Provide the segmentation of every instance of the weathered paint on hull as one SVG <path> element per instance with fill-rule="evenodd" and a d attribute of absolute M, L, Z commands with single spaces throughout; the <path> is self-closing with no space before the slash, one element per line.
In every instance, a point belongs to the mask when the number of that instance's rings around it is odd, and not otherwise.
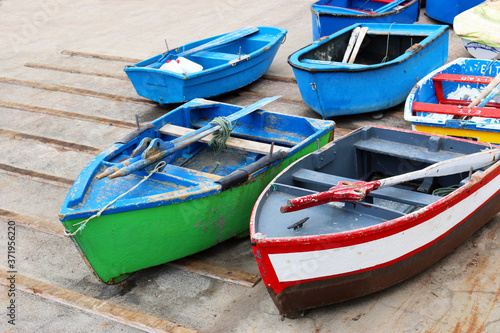
<path fill-rule="evenodd" d="M 137 270 L 169 262 L 201 251 L 248 230 L 251 211 L 260 193 L 274 177 L 291 163 L 316 149 L 318 144 L 314 142 L 295 154 L 239 186 L 223 191 L 211 196 L 174 204 L 141 210 L 137 210 L 101 216 L 95 219 L 73 237 L 88 266 L 101 281 L 111 284 L 119 282 Z M 75 219 L 62 222 L 68 230 L 77 229 L 73 225 L 83 219 Z M 320 142 L 321 146 L 332 140 L 332 132 L 321 137 Z"/>

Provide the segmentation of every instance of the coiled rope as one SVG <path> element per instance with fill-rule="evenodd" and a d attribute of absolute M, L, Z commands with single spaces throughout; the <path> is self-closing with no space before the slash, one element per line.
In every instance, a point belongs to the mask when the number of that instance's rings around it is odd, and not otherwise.
<path fill-rule="evenodd" d="M 225 117 L 216 117 L 209 123 L 212 124 L 219 125 L 221 128 L 214 133 L 212 138 L 208 144 L 214 151 L 215 156 L 218 156 L 222 152 L 225 147 L 226 142 L 235 126 L 232 126 L 231 122 Z"/>
<path fill-rule="evenodd" d="M 135 185 L 133 187 L 110 202 L 96 213 L 85 220 L 79 222 L 72 225 L 73 228 L 78 225 L 81 226 L 72 233 L 65 228 L 63 233 L 67 236 L 74 236 L 80 231 L 84 229 L 89 221 L 97 217 L 101 216 L 101 214 L 113 204 L 126 195 L 135 189 L 144 182 L 152 175 L 157 172 L 166 165 L 166 161 L 160 161 L 151 172 L 138 183 Z"/>

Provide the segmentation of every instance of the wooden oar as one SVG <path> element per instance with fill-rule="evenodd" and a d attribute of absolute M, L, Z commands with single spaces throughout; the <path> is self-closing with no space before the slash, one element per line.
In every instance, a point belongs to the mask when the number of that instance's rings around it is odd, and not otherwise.
<path fill-rule="evenodd" d="M 151 143 L 150 147 L 144 152 L 139 160 L 135 160 L 108 176 L 109 179 L 124 176 L 141 169 L 162 159 L 210 134 L 220 129 L 220 125 L 213 124 L 209 124 L 189 134 L 165 143 L 159 139 L 154 139 Z M 282 96 L 275 96 L 273 97 L 265 98 L 251 105 L 246 107 L 235 113 L 226 117 L 229 122 L 233 122 L 259 109 L 265 105 L 277 99 Z"/>
<path fill-rule="evenodd" d="M 492 98 L 498 94 L 500 85 L 500 74 L 498 74 L 488 85 L 468 106 L 468 108 L 472 108 L 479 104 L 480 108 L 486 105 Z"/>
<path fill-rule="evenodd" d="M 245 27 L 232 32 L 226 34 L 209 42 L 183 52 L 176 54 L 169 54 L 168 52 L 157 61 L 160 62 L 165 59 L 165 57 L 172 55 L 176 57 L 186 57 L 198 52 L 206 50 L 210 48 L 226 44 L 233 41 L 254 33 L 258 31 L 259 29 L 255 27 L 249 26 L 250 27 Z"/>
<path fill-rule="evenodd" d="M 416 171 L 379 180 L 367 182 L 362 181 L 353 183 L 342 181 L 327 191 L 304 196 L 288 200 L 286 205 L 282 206 L 279 210 L 283 213 L 296 211 L 335 201 L 360 201 L 372 191 L 381 188 L 392 186 L 416 179 L 431 177 L 439 177 L 477 169 L 489 166 L 499 160 L 500 156 L 500 149 L 489 149 L 481 152 L 444 161 L 431 165 L 421 170 Z"/>

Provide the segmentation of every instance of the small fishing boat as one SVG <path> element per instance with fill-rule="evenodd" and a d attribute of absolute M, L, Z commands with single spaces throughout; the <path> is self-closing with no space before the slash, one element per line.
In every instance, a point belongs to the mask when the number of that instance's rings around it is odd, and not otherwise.
<path fill-rule="evenodd" d="M 248 235 L 248 226 L 251 210 L 258 196 L 273 177 L 292 162 L 332 140 L 334 122 L 262 111 L 258 109 L 277 98 L 267 98 L 245 108 L 232 105 L 197 99 L 185 104 L 130 134 L 97 156 L 84 168 L 67 195 L 59 216 L 67 235 L 71 236 L 85 261 L 98 279 L 109 284 L 117 283 L 138 270 L 168 262 L 206 249 L 236 235 Z M 216 141 L 220 136 L 228 141 Z"/>
<path fill-rule="evenodd" d="M 420 0 L 320 0 L 311 5 L 313 36 L 313 41 L 329 35 L 341 29 L 356 23 L 406 23 L 411 24 L 418 21 L 420 9 Z"/>
<path fill-rule="evenodd" d="M 490 0 L 482 3 L 456 16 L 453 23 L 454 31 L 461 39 L 464 46 L 470 54 L 476 58 L 483 59 L 492 59 L 497 57 L 500 53 L 500 2 L 496 0 Z"/>
<path fill-rule="evenodd" d="M 211 97 L 226 93 L 242 87 L 251 83 L 263 76 L 270 66 L 278 50 L 286 35 L 287 30 L 271 27 L 247 27 L 226 34 L 213 37 L 184 45 L 135 64 L 124 69 L 134 87 L 139 95 L 162 104 L 187 102 L 195 98 L 204 98 Z"/>
<path fill-rule="evenodd" d="M 275 304 L 282 315 L 293 318 L 306 309 L 344 301 L 370 294 L 404 281 L 431 266 L 450 252 L 496 215 L 500 208 L 500 149 L 489 149 L 489 145 L 467 140 L 381 127 L 365 127 L 349 134 L 308 155 L 289 166 L 275 178 L 260 196 L 252 212 L 250 228 L 252 246 L 262 278 Z"/>
<path fill-rule="evenodd" d="M 453 24 L 454 18 L 461 13 L 479 4 L 486 0 L 427 0 L 425 9 L 426 11 L 426 15 L 436 20 L 449 24 Z"/>
<path fill-rule="evenodd" d="M 430 73 L 419 81 L 407 98 L 404 113 L 405 120 L 410 121 L 414 130 L 473 139 L 484 142 L 500 143 L 500 96 L 495 96 L 495 89 L 486 90 L 487 86 L 495 85 L 494 78 L 500 74 L 500 62 L 482 59 L 459 58 Z"/>
<path fill-rule="evenodd" d="M 368 23 L 366 24 L 355 24 L 341 30 L 294 53 L 288 58 L 288 62 L 292 67 L 303 99 L 308 106 L 324 118 L 382 110 L 397 105 L 405 100 L 417 80 L 446 62 L 448 51 L 448 27 L 436 25 L 383 24 Z"/>

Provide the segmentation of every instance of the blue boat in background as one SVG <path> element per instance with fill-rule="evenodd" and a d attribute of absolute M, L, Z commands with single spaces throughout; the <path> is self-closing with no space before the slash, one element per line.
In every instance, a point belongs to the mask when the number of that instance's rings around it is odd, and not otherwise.
<path fill-rule="evenodd" d="M 413 23 L 417 21 L 419 17 L 420 5 L 420 0 L 319 0 L 311 6 L 312 18 L 313 40 L 329 35 L 341 29 L 356 23 Z"/>
<path fill-rule="evenodd" d="M 426 0 L 426 15 L 436 20 L 449 24 L 453 24 L 454 17 L 467 10 L 485 1 L 486 0 Z"/>
<path fill-rule="evenodd" d="M 285 38 L 287 30 L 273 27 L 247 27 L 233 32 L 190 43 L 125 68 L 127 74 L 138 94 L 161 104 L 180 103 L 197 98 L 205 98 L 220 95 L 242 87 L 253 82 L 262 76 L 269 68 L 281 44 Z"/>
<path fill-rule="evenodd" d="M 288 62 L 292 67 L 303 99 L 308 106 L 325 118 L 376 111 L 392 107 L 404 101 L 417 80 L 445 63 L 448 55 L 448 26 L 435 25 L 385 24 L 370 23 L 372 24 L 355 24 L 341 30 L 294 53 L 288 58 Z"/>

